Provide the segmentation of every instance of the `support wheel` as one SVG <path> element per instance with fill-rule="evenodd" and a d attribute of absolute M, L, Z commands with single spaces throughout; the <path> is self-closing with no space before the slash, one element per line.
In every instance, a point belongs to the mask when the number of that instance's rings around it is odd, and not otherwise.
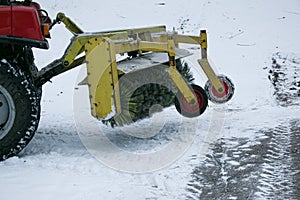
<path fill-rule="evenodd" d="M 235 88 L 233 83 L 232 82 L 228 77 L 223 75 L 219 75 L 218 77 L 224 88 L 224 92 L 222 93 L 218 93 L 216 89 L 213 87 L 212 83 L 208 80 L 205 85 L 205 90 L 207 94 L 209 100 L 213 102 L 214 103 L 220 104 L 228 102 L 233 96 Z"/>
<path fill-rule="evenodd" d="M 7 61 L 1 59 L 0 64 L 0 161 L 6 159 L 19 153 L 31 140 L 38 126 L 40 115 L 40 100 L 38 92 L 34 85 L 32 80 L 28 78 L 20 68 L 11 66 Z"/>
<path fill-rule="evenodd" d="M 194 93 L 197 98 L 197 102 L 194 104 L 190 104 L 185 100 L 184 96 L 180 93 L 178 93 L 175 99 L 175 106 L 178 112 L 183 116 L 191 118 L 199 116 L 206 110 L 208 103 L 208 99 L 205 91 L 200 86 L 192 84 L 191 86 L 194 91 Z"/>

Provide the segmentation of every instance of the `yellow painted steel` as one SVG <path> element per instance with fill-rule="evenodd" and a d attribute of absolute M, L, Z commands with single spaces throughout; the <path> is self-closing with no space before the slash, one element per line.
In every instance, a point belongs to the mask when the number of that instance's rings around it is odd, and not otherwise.
<path fill-rule="evenodd" d="M 66 71 L 70 68 L 80 64 L 78 57 L 85 52 L 88 77 L 83 83 L 88 84 L 90 97 L 91 111 L 93 116 L 100 119 L 116 116 L 121 113 L 120 93 L 118 83 L 118 78 L 123 72 L 117 69 L 116 54 L 121 54 L 135 51 L 142 52 L 146 51 L 157 52 L 164 52 L 169 55 L 170 66 L 166 72 L 186 100 L 191 104 L 196 103 L 196 98 L 193 92 L 182 77 L 180 73 L 176 70 L 175 54 L 175 49 L 181 43 L 196 44 L 201 46 L 201 59 L 198 61 L 206 75 L 218 92 L 222 93 L 224 90 L 223 86 L 207 60 L 207 36 L 206 31 L 201 31 L 199 36 L 190 36 L 177 34 L 175 31 L 171 32 L 166 32 L 166 26 L 160 26 L 132 29 L 117 30 L 111 31 L 92 33 L 85 33 L 72 21 L 62 13 L 57 14 L 57 20 L 62 21 L 66 26 L 74 35 L 69 46 L 66 51 L 62 59 L 62 64 Z"/>
<path fill-rule="evenodd" d="M 202 39 L 198 36 L 181 35 L 177 35 L 176 37 L 176 41 L 177 43 L 181 43 L 196 44 L 200 44 L 201 42 L 200 40 Z"/>
<path fill-rule="evenodd" d="M 207 46 L 207 34 L 205 30 L 201 30 L 200 34 L 200 38 L 199 41 L 200 39 L 200 44 L 202 48 L 207 48 L 208 44 Z"/>
<path fill-rule="evenodd" d="M 166 70 L 166 71 L 172 80 L 174 84 L 175 84 L 179 91 L 184 97 L 187 101 L 188 103 L 193 104 L 197 102 L 196 98 L 193 92 L 184 80 L 181 75 L 176 69 L 176 65 L 175 56 L 176 56 L 175 49 L 175 43 L 173 38 L 169 36 L 168 41 L 168 52 L 170 68 Z"/>
<path fill-rule="evenodd" d="M 108 117 L 110 115 L 114 115 L 120 111 L 120 101 L 118 83 L 118 75 L 116 63 L 115 55 L 112 55 L 113 47 L 112 43 L 109 40 L 93 38 L 85 45 L 86 53 L 87 70 L 88 78 L 88 82 L 90 98 L 91 112 L 93 116 L 100 119 Z M 117 107 L 117 110 L 114 110 L 114 107 Z"/>
<path fill-rule="evenodd" d="M 77 37 L 71 44 L 71 45 L 66 52 L 64 56 L 63 65 L 63 66 L 67 67 L 72 64 L 77 56 L 85 50 L 84 47 L 84 46 L 89 40 L 89 38 L 83 38 Z"/>
<path fill-rule="evenodd" d="M 75 35 L 83 33 L 83 32 L 72 20 L 67 17 L 66 17 L 64 13 L 58 13 L 56 17 L 56 20 L 63 22 L 68 30 L 73 34 Z"/>
<path fill-rule="evenodd" d="M 113 88 L 113 98 L 115 109 L 115 116 L 119 115 L 121 112 L 121 106 L 120 91 L 118 82 L 119 80 L 119 76 L 120 70 L 117 69 L 117 65 L 115 49 L 113 40 L 109 39 L 110 38 L 105 38 L 105 42 L 108 43 L 108 48 L 110 59 L 108 60 L 108 64 L 111 66 L 109 67 L 111 71 L 109 73 L 112 79 L 112 83 L 111 87 Z M 102 95 L 101 92 L 102 91 L 96 91 L 100 94 L 98 95 Z"/>
<path fill-rule="evenodd" d="M 207 59 L 207 34 L 205 30 L 201 30 L 200 34 L 200 38 L 201 54 L 201 59 Z"/>
<path fill-rule="evenodd" d="M 196 98 L 194 94 L 190 88 L 184 80 L 181 75 L 177 70 L 172 68 L 170 68 L 166 69 L 166 71 L 171 78 L 174 83 L 180 92 L 184 97 L 187 101 L 188 103 L 193 104 L 197 102 Z"/>
<path fill-rule="evenodd" d="M 202 59 L 198 60 L 199 63 L 206 75 L 211 82 L 213 86 L 217 91 L 218 93 L 222 93 L 224 92 L 224 88 L 222 84 L 218 78 L 214 71 L 210 65 L 207 59 Z"/>
<path fill-rule="evenodd" d="M 76 57 L 83 52 L 84 52 L 85 45 L 90 39 L 97 38 L 101 40 L 103 38 L 110 38 L 116 40 L 120 40 L 124 38 L 128 38 L 128 36 L 127 32 L 114 32 L 116 33 L 112 33 L 92 34 L 85 34 L 76 36 L 72 38 L 71 43 L 65 53 L 63 63 L 64 66 L 67 67 L 72 64 Z"/>
<path fill-rule="evenodd" d="M 175 51 L 175 43 L 173 39 L 171 38 L 168 39 L 168 44 L 167 49 L 168 47 L 169 64 L 171 69 L 175 69 L 176 71 L 176 62 L 175 58 L 176 54 Z M 174 81 L 175 85 L 177 84 Z"/>
<path fill-rule="evenodd" d="M 122 32 L 124 31 L 128 33 L 128 35 L 132 35 L 131 36 L 142 33 L 142 34 L 149 33 L 153 33 L 166 32 L 166 26 L 162 25 L 164 26 L 155 26 L 139 28 L 129 29 L 123 29 L 111 31 L 107 31 L 110 33 L 118 32 Z M 104 33 L 106 32 L 101 32 Z"/>
<path fill-rule="evenodd" d="M 168 52 L 168 45 L 167 43 L 157 42 L 140 41 L 139 43 L 138 41 L 138 46 L 140 50 L 145 51 L 162 52 Z"/>

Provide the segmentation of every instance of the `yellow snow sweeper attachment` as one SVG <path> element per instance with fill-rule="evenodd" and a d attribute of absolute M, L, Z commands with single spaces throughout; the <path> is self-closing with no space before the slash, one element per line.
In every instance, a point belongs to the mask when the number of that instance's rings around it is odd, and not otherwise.
<path fill-rule="evenodd" d="M 69 70 L 83 63 L 86 63 L 87 69 L 87 77 L 80 83 L 88 85 L 91 111 L 93 116 L 104 121 L 108 121 L 113 125 L 120 125 L 129 124 L 143 117 L 143 113 L 147 111 L 152 104 L 165 101 L 163 93 L 173 93 L 173 99 L 168 99 L 173 103 L 167 102 L 163 107 L 174 103 L 178 112 L 187 117 L 196 117 L 202 114 L 205 110 L 208 103 L 208 99 L 216 103 L 223 103 L 228 101 L 232 96 L 234 91 L 234 87 L 231 81 L 226 76 L 218 75 L 215 73 L 207 59 L 207 34 L 205 30 L 201 30 L 199 36 L 193 36 L 181 35 L 174 31 L 168 32 L 165 26 L 118 30 L 93 33 L 88 33 L 84 32 L 72 21 L 62 13 L 59 13 L 55 21 L 64 23 L 67 29 L 73 33 L 73 37 L 63 57 L 53 62 L 39 72 L 36 82 L 42 84 L 49 80 L 54 76 Z M 207 76 L 208 80 L 204 89 L 197 85 L 191 83 L 190 79 L 184 76 L 185 64 L 179 60 L 191 54 L 188 50 L 178 48 L 180 43 L 199 45 L 201 48 L 201 54 L 198 62 Z M 161 92 L 155 97 L 163 100 L 149 100 L 154 96 L 156 91 Z M 117 55 L 126 55 L 124 60 L 117 61 Z M 144 93 L 147 89 L 147 95 L 143 94 L 142 96 L 135 93 Z"/>

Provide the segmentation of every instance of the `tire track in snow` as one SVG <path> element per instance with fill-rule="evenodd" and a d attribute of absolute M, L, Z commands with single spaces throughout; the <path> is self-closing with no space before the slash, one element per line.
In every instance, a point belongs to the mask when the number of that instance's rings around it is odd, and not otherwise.
<path fill-rule="evenodd" d="M 291 131 L 292 132 L 291 139 L 291 149 L 290 154 L 292 158 L 292 164 L 290 167 L 290 168 L 293 173 L 293 181 L 292 179 L 293 185 L 294 193 L 297 199 L 298 198 L 299 200 L 300 196 L 300 120 L 296 120 L 291 123 L 292 124 Z"/>
<path fill-rule="evenodd" d="M 296 171 L 292 170 L 290 166 L 293 164 L 293 158 L 290 154 L 292 150 L 292 134 L 290 126 L 281 125 L 274 130 L 266 131 L 265 135 L 269 137 L 265 145 L 267 150 L 265 155 L 262 155 L 262 160 L 261 171 L 258 183 L 257 189 L 259 190 L 255 193 L 255 197 L 262 199 L 269 198 L 275 199 L 279 198 L 286 199 L 291 199 L 296 198 L 295 193 L 295 186 L 297 186 L 293 181 L 293 176 Z"/>
<path fill-rule="evenodd" d="M 258 158 L 257 154 L 261 153 L 260 142 L 249 141 L 245 138 L 231 138 L 229 139 L 221 139 L 213 146 L 212 153 L 206 156 L 206 159 L 200 166 L 196 167 L 192 173 L 192 179 L 189 183 L 187 189 L 190 193 L 187 199 L 246 199 L 253 194 L 253 192 L 256 188 L 256 180 L 259 175 L 259 173 L 253 169 L 259 168 L 259 163 L 256 162 Z"/>
<path fill-rule="evenodd" d="M 299 199 L 299 177 L 300 167 L 299 162 L 300 158 L 299 147 L 300 142 L 299 123 L 297 120 L 285 123 L 273 129 L 262 131 L 253 139 L 245 138 L 224 138 L 217 141 L 212 148 L 212 154 L 206 155 L 206 159 L 198 166 L 194 169 L 191 175 L 191 179 L 187 186 L 188 195 L 187 199 Z"/>

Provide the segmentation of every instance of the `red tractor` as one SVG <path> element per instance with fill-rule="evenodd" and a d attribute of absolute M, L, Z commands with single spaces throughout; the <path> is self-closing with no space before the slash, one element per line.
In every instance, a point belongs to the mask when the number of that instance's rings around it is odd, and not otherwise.
<path fill-rule="evenodd" d="M 38 71 L 34 63 L 34 59 L 32 51 L 32 47 L 44 49 L 48 49 L 48 43 L 46 39 L 50 37 L 49 32 L 51 21 L 46 11 L 41 9 L 39 4 L 26 0 L 21 2 L 17 1 L 0 0 L 0 160 L 2 160 L 16 154 L 26 146 L 32 138 L 38 126 L 40 115 L 40 109 L 41 87 L 34 83 L 34 79 Z"/>

